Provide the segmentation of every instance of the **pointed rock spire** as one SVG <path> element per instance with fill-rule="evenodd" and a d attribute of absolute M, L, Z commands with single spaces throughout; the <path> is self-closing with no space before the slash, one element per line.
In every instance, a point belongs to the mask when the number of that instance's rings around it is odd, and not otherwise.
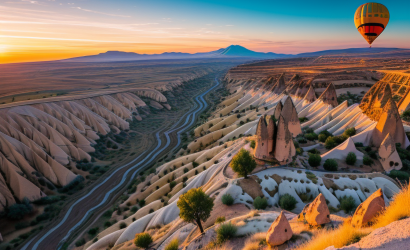
<path fill-rule="evenodd" d="M 296 155 L 296 150 L 293 141 L 292 135 L 288 128 L 287 124 L 284 119 L 282 115 L 281 114 L 278 121 L 277 132 L 276 142 L 275 153 L 275 157 L 280 163 L 285 164 L 289 163 L 292 159 L 292 157 Z"/>
<path fill-rule="evenodd" d="M 277 129 L 276 126 L 276 124 L 270 116 L 267 128 L 268 132 L 268 151 L 269 155 L 273 158 L 276 141 L 275 141 Z"/>
<path fill-rule="evenodd" d="M 304 208 L 304 217 L 308 224 L 313 226 L 322 225 L 330 222 L 330 213 L 324 196 L 321 192 L 315 199 L 314 201 L 307 206 L 306 211 Z"/>
<path fill-rule="evenodd" d="M 338 106 L 337 97 L 335 86 L 331 83 L 330 83 L 328 87 L 326 89 L 318 99 L 322 100 L 325 103 L 333 106 L 334 107 Z"/>
<path fill-rule="evenodd" d="M 308 102 L 312 103 L 317 100 L 316 94 L 314 89 L 312 85 L 310 85 L 308 90 L 305 96 L 304 95 L 304 100 L 308 101 Z"/>
<path fill-rule="evenodd" d="M 366 93 L 361 102 L 359 106 L 366 115 L 374 121 L 379 121 L 380 117 L 383 112 L 383 108 L 392 97 L 392 91 L 390 86 L 388 83 L 376 84 Z"/>
<path fill-rule="evenodd" d="M 281 75 L 274 86 L 272 90 L 272 92 L 273 92 L 279 95 L 280 94 L 286 89 L 285 78 L 284 79 L 285 74 L 283 72 Z"/>
<path fill-rule="evenodd" d="M 301 98 L 305 98 L 304 97 L 308 91 L 309 90 L 309 86 L 311 86 L 314 79 L 309 79 L 309 80 L 307 83 L 303 83 L 299 88 L 296 93 L 297 96 Z"/>
<path fill-rule="evenodd" d="M 266 122 L 266 116 L 262 116 L 259 120 L 256 133 L 257 140 L 256 138 L 255 152 L 254 154 L 255 158 L 262 159 L 260 160 L 265 160 L 270 157 L 269 156 L 269 151 L 268 134 L 268 130 Z"/>
<path fill-rule="evenodd" d="M 281 245 L 290 239 L 293 235 L 293 233 L 289 223 L 286 217 L 285 216 L 283 210 L 278 217 L 276 219 L 271 225 L 267 233 L 266 237 L 266 241 L 270 247 Z"/>
<path fill-rule="evenodd" d="M 359 206 L 356 210 L 352 218 L 351 223 L 353 227 L 361 227 L 369 225 L 369 221 L 370 222 L 381 212 L 385 209 L 385 204 L 382 189 L 379 189 L 370 196 L 362 203 Z"/>
<path fill-rule="evenodd" d="M 402 163 L 397 151 L 396 148 L 393 138 L 388 133 L 387 135 L 381 144 L 378 151 L 380 157 L 379 159 L 383 167 L 386 172 L 390 172 L 392 170 L 400 170 L 402 167 Z"/>
<path fill-rule="evenodd" d="M 289 96 L 285 102 L 281 113 L 287 125 L 289 130 L 292 134 L 293 138 L 300 134 L 302 133 L 301 127 L 297 112 L 292 100 Z"/>
<path fill-rule="evenodd" d="M 283 105 L 281 101 L 280 100 L 276 106 L 274 113 L 274 116 L 276 120 L 279 120 L 279 117 L 282 111 L 283 107 Z"/>
<path fill-rule="evenodd" d="M 402 122 L 396 105 L 390 95 L 389 99 L 384 106 L 383 111 L 377 124 L 375 129 L 373 130 L 372 137 L 372 144 L 378 148 L 389 133 L 395 143 L 400 143 L 402 148 L 405 148 L 406 136 Z"/>

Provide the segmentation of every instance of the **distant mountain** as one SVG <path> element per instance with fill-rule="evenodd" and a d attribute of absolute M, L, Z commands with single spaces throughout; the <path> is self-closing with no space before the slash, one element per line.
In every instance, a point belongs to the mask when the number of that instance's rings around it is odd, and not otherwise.
<path fill-rule="evenodd" d="M 265 53 L 252 51 L 241 46 L 237 45 L 231 45 L 231 46 L 214 51 L 202 53 L 194 53 L 194 54 L 178 52 L 167 52 L 160 54 L 140 54 L 132 52 L 109 51 L 95 55 L 86 56 L 73 58 L 63 60 L 61 61 L 68 62 L 103 62 L 124 61 L 164 59 L 183 59 L 206 58 L 217 58 L 238 57 L 242 57 L 258 59 L 270 59 L 286 57 L 291 56 L 289 55 L 271 53 L 273 52 Z"/>
<path fill-rule="evenodd" d="M 266 53 L 253 51 L 239 45 L 232 45 L 226 48 L 222 48 L 214 51 L 202 53 L 194 53 L 194 54 L 178 52 L 167 52 L 160 54 L 140 54 L 132 52 L 113 51 L 109 51 L 95 55 L 86 56 L 73 58 L 62 60 L 64 62 L 106 62 L 125 61 L 148 60 L 179 59 L 213 58 L 223 58 L 236 57 L 254 59 L 270 59 L 285 58 L 308 57 L 312 57 L 328 55 L 348 55 L 353 56 L 357 55 L 364 56 L 381 56 L 385 54 L 409 52 L 410 50 L 395 48 L 352 48 L 336 50 L 327 50 L 315 52 L 303 53 L 294 55 L 288 54 L 278 54 L 270 52 Z"/>

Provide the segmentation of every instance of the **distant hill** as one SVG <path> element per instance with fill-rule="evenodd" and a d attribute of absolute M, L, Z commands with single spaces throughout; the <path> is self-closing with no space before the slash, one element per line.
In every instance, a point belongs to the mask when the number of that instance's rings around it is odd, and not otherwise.
<path fill-rule="evenodd" d="M 132 52 L 113 51 L 109 51 L 95 55 L 86 56 L 67 59 L 60 61 L 67 62 L 106 62 L 125 61 L 148 60 L 179 59 L 215 58 L 222 58 L 237 57 L 253 59 L 271 59 L 284 58 L 307 57 L 311 57 L 329 55 L 348 55 L 352 56 L 357 55 L 373 56 L 395 53 L 408 52 L 410 50 L 406 50 L 397 48 L 352 48 L 336 50 L 327 50 L 315 52 L 303 53 L 294 55 L 288 54 L 278 54 L 271 52 L 266 53 L 253 51 L 239 45 L 232 45 L 226 48 L 222 48 L 214 51 L 202 53 L 197 53 L 167 52 L 160 54 L 140 54 Z"/>

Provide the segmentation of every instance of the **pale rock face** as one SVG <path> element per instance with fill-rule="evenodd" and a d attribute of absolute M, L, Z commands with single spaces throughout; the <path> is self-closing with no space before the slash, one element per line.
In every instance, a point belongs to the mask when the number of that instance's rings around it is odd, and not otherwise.
<path fill-rule="evenodd" d="M 283 211 L 281 213 L 272 224 L 269 229 L 266 236 L 266 240 L 267 242 L 271 247 L 280 245 L 284 243 L 290 239 L 293 235 L 293 233 L 289 223 L 284 214 Z"/>
<path fill-rule="evenodd" d="M 385 209 L 385 204 L 382 189 L 379 189 L 370 196 L 362 203 L 359 206 L 356 210 L 354 214 L 351 222 L 353 227 L 360 227 L 367 226 L 369 222 L 373 220 L 377 215 Z"/>
<path fill-rule="evenodd" d="M 289 97 L 288 97 L 285 102 L 281 113 L 287 124 L 289 130 L 292 134 L 293 138 L 302 133 L 300 122 L 299 117 L 298 119 L 298 114 L 294 105 L 291 98 Z"/>
<path fill-rule="evenodd" d="M 402 148 L 404 148 L 406 144 L 406 136 L 402 122 L 401 118 L 396 105 L 392 98 L 390 98 L 385 105 L 383 109 L 383 113 L 381 115 L 376 127 L 373 131 L 372 136 L 372 144 L 378 148 L 389 133 L 395 143 L 400 143 Z"/>
<path fill-rule="evenodd" d="M 255 154 L 254 152 L 255 158 L 257 158 L 263 160 L 272 160 L 273 158 L 272 154 L 269 153 L 272 152 L 273 148 L 273 142 L 274 138 L 269 136 L 275 135 L 275 130 L 274 132 L 275 127 L 273 124 L 269 124 L 269 129 L 271 130 L 269 133 L 268 127 L 266 123 L 266 116 L 262 116 L 259 120 L 256 133 L 257 137 L 255 148 Z"/>
<path fill-rule="evenodd" d="M 313 226 L 322 225 L 330 222 L 330 213 L 324 196 L 321 192 L 315 199 L 314 201 L 307 206 L 306 210 L 302 211 L 303 214 L 304 212 L 304 217 L 309 224 Z"/>
<path fill-rule="evenodd" d="M 397 151 L 396 148 L 393 138 L 388 133 L 386 137 L 383 141 L 379 148 L 378 152 L 380 157 L 379 159 L 382 165 L 386 172 L 390 172 L 392 170 L 400 170 L 402 167 L 402 163 Z"/>
<path fill-rule="evenodd" d="M 312 85 L 310 85 L 308 90 L 305 96 L 304 97 L 305 100 L 311 103 L 317 100 L 316 96 L 315 91 Z"/>
<path fill-rule="evenodd" d="M 333 107 L 337 107 L 338 106 L 337 97 L 335 86 L 331 83 L 322 94 L 318 99 L 322 100 L 324 103 L 332 105 Z"/>
<path fill-rule="evenodd" d="M 275 154 L 275 158 L 280 162 L 284 164 L 290 163 L 292 159 L 292 157 L 296 155 L 296 150 L 293 141 L 292 135 L 288 128 L 288 127 L 282 115 L 281 115 L 278 122 L 277 133 L 276 141 Z"/>
<path fill-rule="evenodd" d="M 286 86 L 284 78 L 284 72 L 279 78 L 275 85 L 273 86 L 272 91 L 273 93 L 277 94 L 281 94 L 286 88 Z"/>

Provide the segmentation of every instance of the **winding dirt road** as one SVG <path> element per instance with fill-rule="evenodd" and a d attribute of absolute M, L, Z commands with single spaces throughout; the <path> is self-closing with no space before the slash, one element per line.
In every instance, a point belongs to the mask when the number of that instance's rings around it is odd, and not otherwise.
<path fill-rule="evenodd" d="M 89 223 L 97 219 L 104 211 L 108 209 L 111 205 L 122 193 L 139 172 L 151 164 L 157 159 L 170 152 L 175 150 L 181 144 L 180 134 L 192 127 L 200 112 L 204 110 L 208 105 L 204 97 L 208 93 L 216 88 L 220 84 L 216 76 L 215 83 L 207 90 L 194 98 L 195 103 L 193 107 L 168 129 L 164 131 L 158 131 L 156 134 L 157 144 L 155 148 L 148 149 L 130 162 L 118 168 L 102 181 L 97 183 L 83 196 L 67 205 L 61 213 L 65 216 L 57 219 L 26 243 L 21 249 L 26 250 L 49 250 L 60 249 L 64 246 L 80 233 L 84 231 Z"/>

